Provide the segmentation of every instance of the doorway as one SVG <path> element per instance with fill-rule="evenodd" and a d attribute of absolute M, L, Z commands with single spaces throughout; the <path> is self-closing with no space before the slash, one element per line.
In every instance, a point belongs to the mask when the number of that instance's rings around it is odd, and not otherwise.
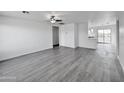
<path fill-rule="evenodd" d="M 111 37 L 111 29 L 99 29 L 98 32 L 98 43 L 105 44 L 111 44 L 111 40 L 112 42 Z"/>
<path fill-rule="evenodd" d="M 52 26 L 53 39 L 53 48 L 58 47 L 59 47 L 59 27 L 57 26 Z"/>

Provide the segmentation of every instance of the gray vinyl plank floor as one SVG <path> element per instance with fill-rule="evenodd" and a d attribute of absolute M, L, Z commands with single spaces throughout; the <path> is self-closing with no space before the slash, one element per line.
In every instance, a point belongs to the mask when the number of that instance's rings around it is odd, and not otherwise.
<path fill-rule="evenodd" d="M 98 45 L 98 47 L 96 50 L 83 48 L 78 48 L 74 49 L 65 47 L 62 47 L 51 49 L 46 50 L 30 54 L 14 58 L 9 60 L 3 61 L 0 62 L 0 81 L 3 82 L 123 82 L 124 80 L 124 74 L 120 64 L 115 55 L 114 49 L 109 45 Z"/>

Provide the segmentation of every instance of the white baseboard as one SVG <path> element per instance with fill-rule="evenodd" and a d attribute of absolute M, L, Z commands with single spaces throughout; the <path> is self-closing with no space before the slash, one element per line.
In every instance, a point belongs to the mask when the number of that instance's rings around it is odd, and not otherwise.
<path fill-rule="evenodd" d="M 39 50 L 41 49 L 38 50 L 25 52 L 14 55 L 8 56 L 5 57 L 0 59 L 0 61 L 4 61 L 8 60 L 22 56 L 34 53 L 41 51 L 44 51 L 48 49 L 52 49 L 54 47 L 51 46 L 46 48 Z"/>
<path fill-rule="evenodd" d="M 117 58 L 120 63 L 123 70 L 124 73 L 124 68 L 120 60 L 120 57 L 118 55 Z"/>

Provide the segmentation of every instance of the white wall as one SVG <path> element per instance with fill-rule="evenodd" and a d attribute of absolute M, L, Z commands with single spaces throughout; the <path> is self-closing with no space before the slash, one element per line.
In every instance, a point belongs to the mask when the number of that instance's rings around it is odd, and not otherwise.
<path fill-rule="evenodd" d="M 50 48 L 52 48 L 52 35 L 51 26 L 49 24 L 45 23 L 41 23 L 30 21 L 29 21 L 18 19 L 11 18 L 7 17 L 2 17 L 1 15 L 0 20 L 0 60 L 3 60 L 18 56 L 34 52 L 39 51 Z"/>
<path fill-rule="evenodd" d="M 79 40 L 78 35 L 79 37 L 78 28 L 78 24 L 74 24 L 74 35 L 75 39 L 74 37 L 75 43 L 75 48 L 78 47 L 79 47 Z"/>
<path fill-rule="evenodd" d="M 94 49 L 96 49 L 97 45 L 97 40 L 95 39 L 89 39 L 88 36 L 88 23 L 81 23 L 83 24 L 78 24 L 78 31 L 79 37 L 78 35 L 79 41 L 79 47 L 89 48 Z"/>
<path fill-rule="evenodd" d="M 78 45 L 77 45 L 78 43 L 76 42 L 77 40 L 76 39 L 78 37 L 76 36 L 77 35 L 77 32 L 76 32 L 77 31 L 75 27 L 77 26 L 75 24 L 72 23 L 72 24 L 66 24 L 60 27 L 60 44 L 61 46 L 71 47 L 71 48 L 74 48 L 77 47 Z M 75 34 L 76 33 L 76 34 Z"/>
<path fill-rule="evenodd" d="M 97 45 L 97 40 L 95 39 L 89 39 L 88 36 L 88 24 L 86 23 L 79 24 L 73 23 L 71 24 L 67 24 L 60 27 L 61 28 L 60 31 L 60 45 L 63 46 L 74 48 L 78 47 L 82 47 L 87 48 L 96 49 Z"/>
<path fill-rule="evenodd" d="M 119 56 L 120 62 L 123 68 L 124 71 L 124 13 L 122 13 L 121 15 L 120 13 L 119 20 L 119 37 L 120 35 L 119 40 Z"/>

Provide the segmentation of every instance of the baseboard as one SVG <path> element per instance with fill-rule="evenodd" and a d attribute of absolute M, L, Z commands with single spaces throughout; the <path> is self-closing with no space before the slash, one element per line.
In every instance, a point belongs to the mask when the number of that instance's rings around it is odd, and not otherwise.
<path fill-rule="evenodd" d="M 54 47 L 52 48 L 57 47 L 61 45 L 58 44 L 52 46 Z"/>
<path fill-rule="evenodd" d="M 124 73 L 124 68 L 120 61 L 120 57 L 118 55 L 117 58 L 122 68 L 122 69 Z"/>
<path fill-rule="evenodd" d="M 19 55 L 8 58 L 0 60 L 0 62 L 2 62 L 14 59 L 20 57 L 27 55 L 32 54 L 43 51 L 54 48 L 52 47 L 48 48 L 45 49 L 32 52 Z"/>
<path fill-rule="evenodd" d="M 90 46 L 86 46 L 80 45 L 77 47 L 80 47 L 88 49 L 97 49 L 97 47 L 93 46 L 95 47 Z"/>
<path fill-rule="evenodd" d="M 94 47 L 90 47 L 80 46 L 79 47 L 88 49 L 92 49 L 96 50 L 98 48 Z"/>

